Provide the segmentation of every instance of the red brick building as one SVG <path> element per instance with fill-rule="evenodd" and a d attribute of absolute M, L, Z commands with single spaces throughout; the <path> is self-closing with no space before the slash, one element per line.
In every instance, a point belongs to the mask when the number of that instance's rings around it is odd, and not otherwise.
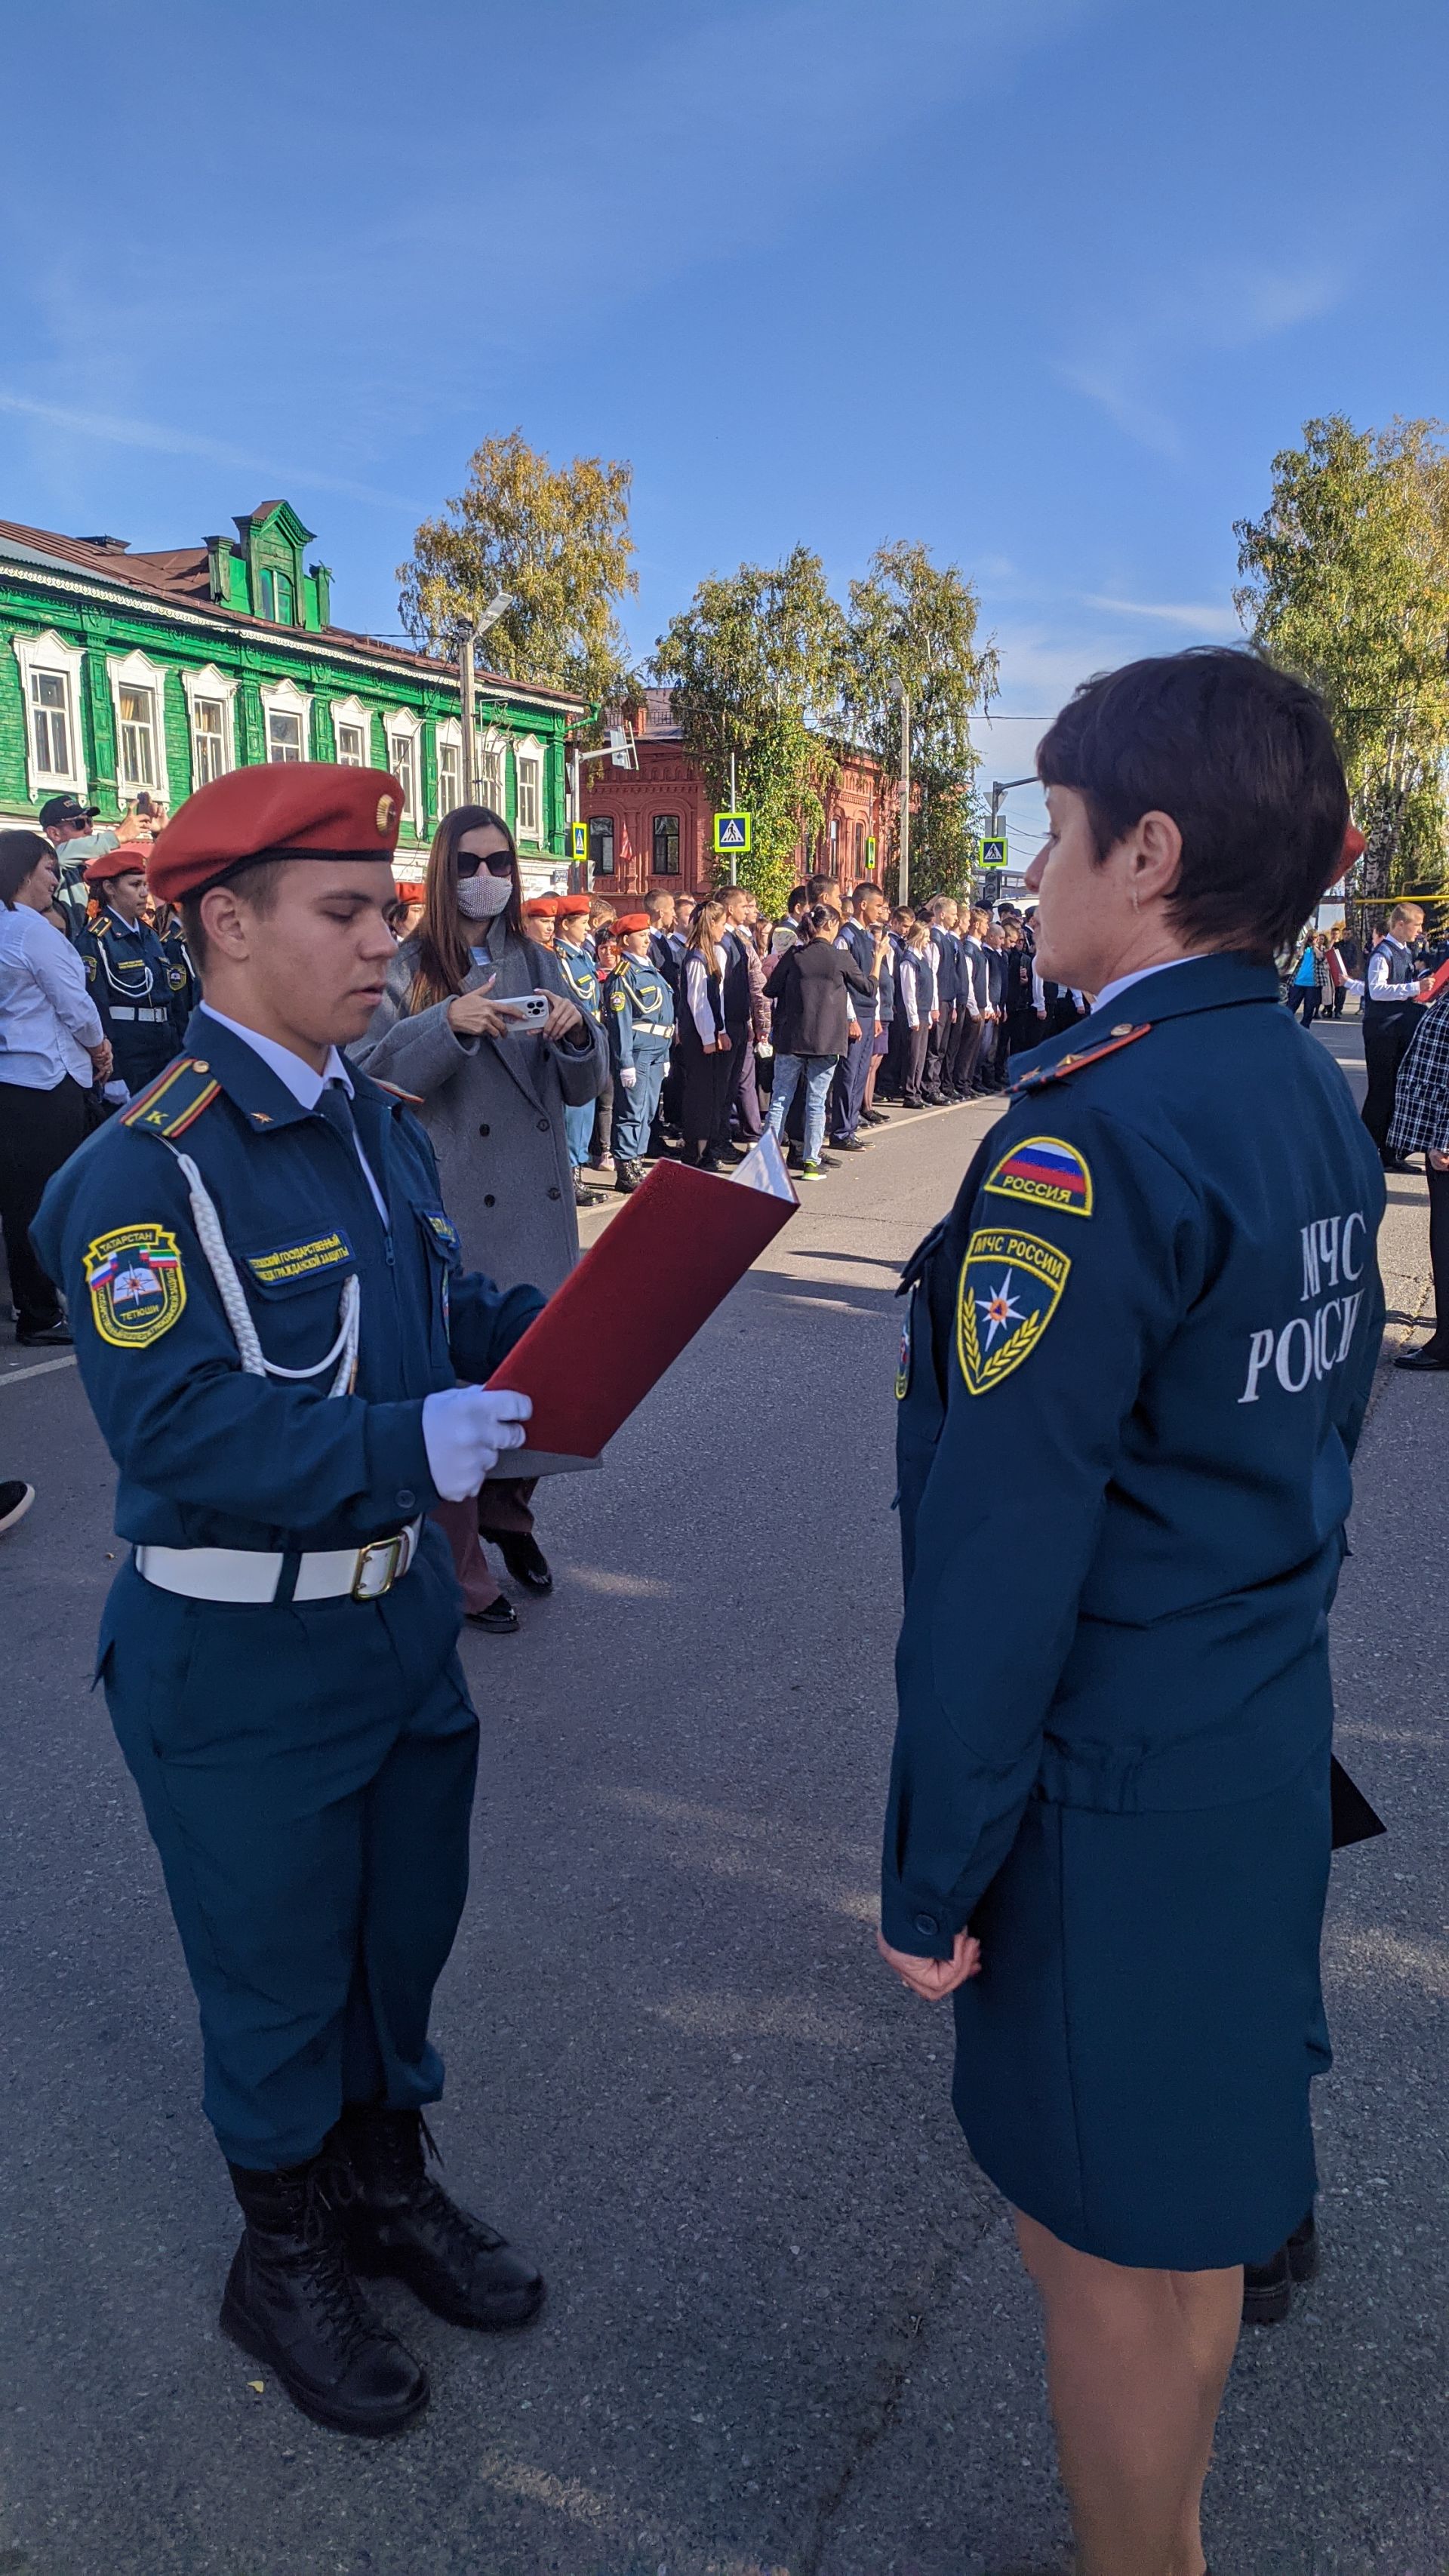
<path fill-rule="evenodd" d="M 583 771 L 582 803 L 588 824 L 593 887 L 603 895 L 641 895 L 656 888 L 693 900 L 716 883 L 720 865 L 713 853 L 713 799 L 697 762 L 685 751 L 667 690 L 650 690 L 632 716 L 638 746 L 638 771 L 624 771 L 594 760 Z M 796 864 L 801 877 L 813 868 L 837 870 L 848 884 L 882 875 L 886 854 L 890 792 L 876 761 L 867 754 L 847 753 L 828 799 L 825 828 L 811 851 L 799 845 Z"/>

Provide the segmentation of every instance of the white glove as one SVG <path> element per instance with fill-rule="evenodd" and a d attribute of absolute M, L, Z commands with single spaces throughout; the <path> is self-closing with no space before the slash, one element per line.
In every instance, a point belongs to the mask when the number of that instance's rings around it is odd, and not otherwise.
<path fill-rule="evenodd" d="M 522 1427 L 532 1413 L 531 1399 L 522 1393 L 466 1385 L 429 1394 L 422 1403 L 422 1427 L 430 1474 L 442 1498 L 457 1502 L 475 1494 L 502 1453 L 523 1446 L 527 1435 Z"/>
<path fill-rule="evenodd" d="M 635 1088 L 637 1081 L 637 1068 L 631 1067 L 621 1068 L 620 1080 L 623 1087 L 627 1089 Z"/>

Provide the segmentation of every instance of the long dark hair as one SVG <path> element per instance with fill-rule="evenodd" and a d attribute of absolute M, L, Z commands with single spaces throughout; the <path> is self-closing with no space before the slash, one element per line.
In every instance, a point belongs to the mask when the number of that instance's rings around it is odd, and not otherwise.
<path fill-rule="evenodd" d="M 710 915 L 717 914 L 722 923 L 725 917 L 723 901 L 719 896 L 710 893 L 697 903 L 692 914 L 687 940 L 687 949 L 699 951 L 704 957 L 708 974 L 715 976 L 721 974 L 723 962 L 710 927 Z"/>
<path fill-rule="evenodd" d="M 46 836 L 23 828 L 0 831 L 0 902 L 8 911 L 15 908 L 14 899 L 20 887 L 34 872 L 44 858 L 55 859 L 55 848 Z"/>
<path fill-rule="evenodd" d="M 525 938 L 520 875 L 514 838 L 502 815 L 482 805 L 461 805 L 442 817 L 433 836 L 427 867 L 423 917 L 416 932 L 417 964 L 408 1004 L 413 1012 L 446 1000 L 462 990 L 472 963 L 472 952 L 458 927 L 458 848 L 468 833 L 491 826 L 504 837 L 510 860 L 512 883 L 509 903 L 503 917 L 514 938 Z"/>

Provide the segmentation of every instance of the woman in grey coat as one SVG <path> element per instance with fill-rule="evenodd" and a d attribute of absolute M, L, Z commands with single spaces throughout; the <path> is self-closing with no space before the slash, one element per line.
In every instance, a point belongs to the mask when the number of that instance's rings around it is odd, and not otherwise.
<path fill-rule="evenodd" d="M 608 1075 L 603 1031 L 572 1001 L 554 956 L 525 935 L 516 852 L 503 818 L 483 806 L 462 806 L 443 818 L 432 842 L 423 922 L 399 949 L 368 1035 L 349 1052 L 371 1075 L 417 1097 L 438 1157 L 445 1206 L 459 1234 L 465 1267 L 482 1269 L 502 1287 L 526 1281 L 551 1294 L 578 1260 L 577 1217 L 562 1110 L 596 1098 Z M 553 1579 L 533 1536 L 532 1479 L 486 1482 L 478 1499 L 477 1531 L 498 1543 L 510 1573 L 530 1591 L 547 1593 Z M 464 1506 L 442 1506 L 470 1619 L 497 1634 L 517 1629 L 516 1615 L 486 1569 Z M 499 1006 L 535 993 L 547 995 L 549 1015 L 536 1034 Z"/>

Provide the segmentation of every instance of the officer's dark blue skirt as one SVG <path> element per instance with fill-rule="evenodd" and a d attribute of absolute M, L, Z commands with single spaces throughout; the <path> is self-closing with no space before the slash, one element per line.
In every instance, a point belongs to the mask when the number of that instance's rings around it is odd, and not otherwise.
<path fill-rule="evenodd" d="M 1190 2271 L 1267 2260 L 1311 2207 L 1316 2185 L 1308 2085 L 1330 2062 L 1319 1975 L 1319 1942 L 1330 1860 L 1329 1761 L 1322 1751 L 1286 1786 L 1244 1803 L 1190 1812 L 1109 1814 L 1032 1798 L 1011 1853 L 972 1918 L 984 1955 L 981 1974 L 957 1992 L 954 2104 L 975 2159 L 1009 2201 L 1072 2247 L 1122 2265 Z"/>
<path fill-rule="evenodd" d="M 439 2098 L 443 2068 L 427 2036 L 430 2001 L 465 1903 L 478 1728 L 456 1653 L 458 1595 L 445 1540 L 428 1524 L 412 1569 L 379 1600 L 238 1606 L 193 1602 L 150 1585 L 128 1564 L 117 1574 L 103 1618 L 99 1667 L 116 1733 L 143 1800 L 200 2009 L 205 2059 L 205 2107 L 226 2157 L 248 2168 L 279 2168 L 311 2157 L 349 2100 L 412 2108 Z"/>

